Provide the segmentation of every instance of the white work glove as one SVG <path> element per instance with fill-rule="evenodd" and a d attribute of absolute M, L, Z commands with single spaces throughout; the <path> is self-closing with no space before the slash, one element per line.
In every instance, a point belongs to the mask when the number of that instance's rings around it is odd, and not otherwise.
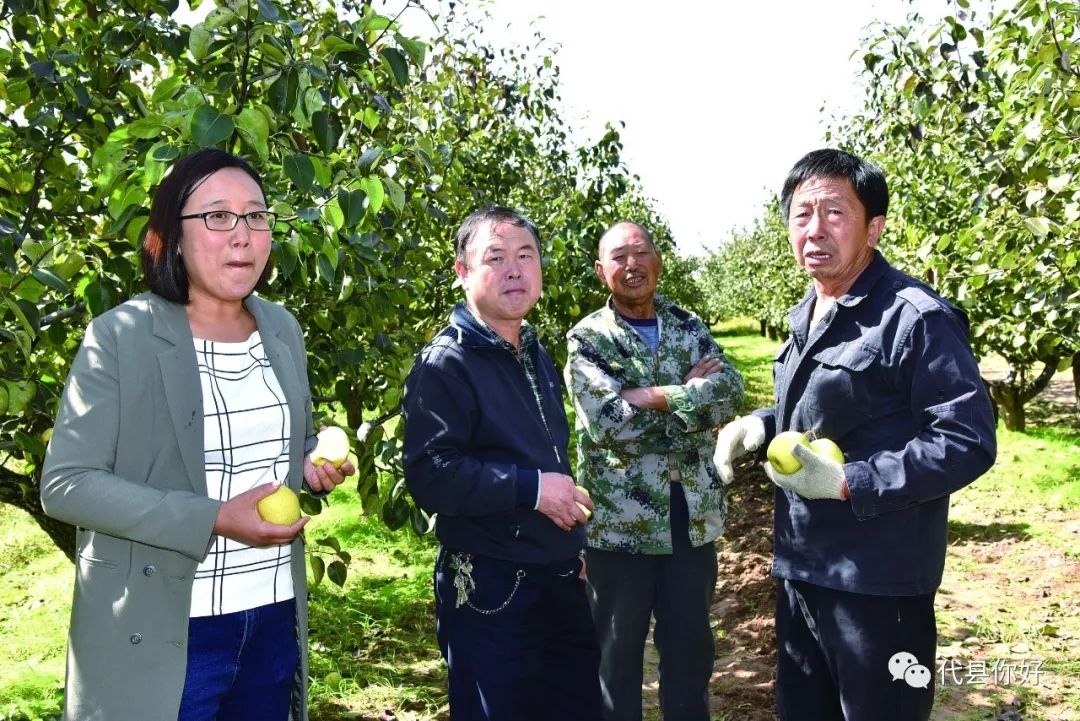
<path fill-rule="evenodd" d="M 843 489 L 845 477 L 842 465 L 816 453 L 808 447 L 797 443 L 792 448 L 792 453 L 802 465 L 800 469 L 790 474 L 783 474 L 772 467 L 771 463 L 765 462 L 764 468 L 767 475 L 777 486 L 794 492 L 807 499 L 827 499 L 844 500 Z"/>
<path fill-rule="evenodd" d="M 714 462 L 724 484 L 730 484 L 734 477 L 734 470 L 732 464 L 734 459 L 760 448 L 765 439 L 766 432 L 764 422 L 757 416 L 749 415 L 737 419 L 729 423 L 720 430 L 714 454 Z"/>

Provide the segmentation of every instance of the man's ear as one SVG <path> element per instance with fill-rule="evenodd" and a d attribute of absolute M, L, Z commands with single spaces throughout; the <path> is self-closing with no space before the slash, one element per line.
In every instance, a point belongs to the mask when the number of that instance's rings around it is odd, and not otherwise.
<path fill-rule="evenodd" d="M 868 240 L 867 244 L 869 248 L 873 248 L 878 244 L 885 225 L 886 217 L 882 215 L 873 217 L 868 226 Z"/>
<path fill-rule="evenodd" d="M 468 276 L 468 269 L 467 265 L 463 262 L 459 260 L 455 260 L 454 266 L 455 272 L 460 281 L 464 281 Z"/>
<path fill-rule="evenodd" d="M 594 262 L 594 269 L 601 283 L 605 288 L 607 285 L 603 270 L 603 264 L 598 260 Z"/>

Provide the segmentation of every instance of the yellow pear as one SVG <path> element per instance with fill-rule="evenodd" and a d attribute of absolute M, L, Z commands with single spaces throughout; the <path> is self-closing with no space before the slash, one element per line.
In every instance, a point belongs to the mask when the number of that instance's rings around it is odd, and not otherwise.
<path fill-rule="evenodd" d="M 818 455 L 832 460 L 840 464 L 845 464 L 844 456 L 839 446 L 833 441 L 827 438 L 818 438 L 809 443 L 810 448 Z"/>
<path fill-rule="evenodd" d="M 802 466 L 801 462 L 796 458 L 792 452 L 794 445 L 799 444 L 809 447 L 809 442 L 805 434 L 795 431 L 785 431 L 776 435 L 767 447 L 766 455 L 773 468 L 781 474 L 790 474 L 799 470 Z"/>
<path fill-rule="evenodd" d="M 580 502 L 576 502 L 579 507 L 585 515 L 587 521 L 591 518 L 592 512 L 590 509 Z M 591 495 L 587 489 L 581 486 L 576 486 L 577 490 L 587 496 L 591 497 Z"/>
<path fill-rule="evenodd" d="M 257 509 L 261 518 L 267 522 L 279 525 L 292 525 L 301 518 L 299 499 L 296 493 L 287 486 L 283 484 L 275 491 L 257 502 Z"/>
<path fill-rule="evenodd" d="M 350 449 L 348 436 L 340 427 L 328 427 L 319 432 L 317 436 L 317 444 L 310 454 L 313 465 L 320 466 L 327 461 L 331 462 L 335 467 L 339 467 L 346 461 Z"/>

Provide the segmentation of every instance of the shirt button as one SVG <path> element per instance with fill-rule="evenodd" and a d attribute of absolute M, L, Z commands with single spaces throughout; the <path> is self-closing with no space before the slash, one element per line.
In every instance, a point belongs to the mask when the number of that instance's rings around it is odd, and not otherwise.
<path fill-rule="evenodd" d="M 130 636 L 130 643 L 134 645 L 141 643 L 142 639 L 142 633 L 135 633 Z"/>
<path fill-rule="evenodd" d="M 155 566 L 151 565 L 146 565 L 143 570 L 143 575 L 149 577 L 155 574 L 156 570 Z"/>
<path fill-rule="evenodd" d="M 897 280 L 892 283 L 892 287 L 897 290 L 901 289 L 903 287 L 904 283 L 901 281 Z"/>

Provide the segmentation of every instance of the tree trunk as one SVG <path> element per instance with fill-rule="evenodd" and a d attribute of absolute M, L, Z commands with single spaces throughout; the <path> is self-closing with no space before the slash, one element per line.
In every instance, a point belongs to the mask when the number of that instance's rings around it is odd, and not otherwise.
<path fill-rule="evenodd" d="M 763 319 L 759 320 L 760 326 L 760 335 L 763 337 L 767 337 L 767 321 Z"/>
<path fill-rule="evenodd" d="M 45 515 L 40 503 L 37 485 L 31 482 L 29 478 L 13 473 L 0 467 L 0 503 L 8 504 L 26 512 L 51 539 L 58 548 L 74 563 L 75 557 L 75 527 Z"/>
<path fill-rule="evenodd" d="M 1049 384 L 1055 373 L 1059 358 L 1054 358 L 1046 362 L 1040 375 L 1033 382 L 1027 383 L 1023 367 L 1019 373 L 1013 367 L 1005 379 L 984 382 L 994 403 L 1003 418 L 1006 429 L 1019 432 L 1024 432 L 1026 424 L 1025 404 L 1044 390 Z"/>
<path fill-rule="evenodd" d="M 1080 415 L 1080 350 L 1072 356 L 1072 376 L 1074 388 L 1074 401 L 1076 408 L 1077 414 Z"/>
<path fill-rule="evenodd" d="M 1026 418 L 1025 405 L 1015 387 L 999 387 L 1000 391 L 994 395 L 996 404 L 1004 420 L 1005 428 L 1012 431 L 1023 432 L 1026 426 Z"/>

